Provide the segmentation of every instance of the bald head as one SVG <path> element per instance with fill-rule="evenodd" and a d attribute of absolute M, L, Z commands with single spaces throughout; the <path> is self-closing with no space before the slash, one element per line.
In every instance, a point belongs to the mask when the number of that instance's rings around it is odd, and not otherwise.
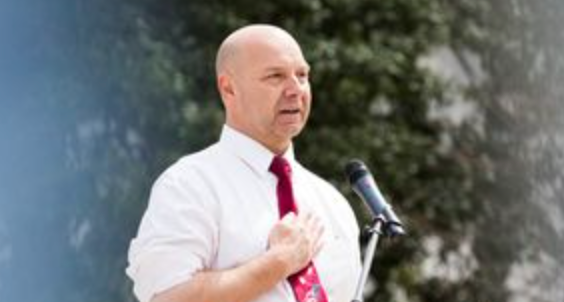
<path fill-rule="evenodd" d="M 222 43 L 218 51 L 216 58 L 216 73 L 218 76 L 228 69 L 233 69 L 236 64 L 240 62 L 241 55 L 245 53 L 245 50 L 253 47 L 259 44 L 264 44 L 276 41 L 278 43 L 288 43 L 295 46 L 301 52 L 298 44 L 290 34 L 281 28 L 272 25 L 260 24 L 246 26 L 239 29 L 230 34 Z"/>
<path fill-rule="evenodd" d="M 311 94 L 309 82 L 309 65 L 305 59 L 299 45 L 291 35 L 282 29 L 271 25 L 250 25 L 237 30 L 227 37 L 219 48 L 216 61 L 217 85 L 225 109 L 227 125 L 260 143 L 276 154 L 280 154 L 290 146 L 292 138 L 299 134 L 308 119 L 311 100 Z"/>

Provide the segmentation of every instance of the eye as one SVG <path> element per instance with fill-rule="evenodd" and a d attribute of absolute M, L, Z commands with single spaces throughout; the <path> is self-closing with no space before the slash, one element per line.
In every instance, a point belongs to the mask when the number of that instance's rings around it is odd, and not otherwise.
<path fill-rule="evenodd" d="M 283 82 L 286 77 L 284 73 L 282 72 L 276 71 L 272 71 L 274 72 L 269 73 L 268 72 L 264 78 L 264 80 L 272 84 L 277 84 Z"/>
<path fill-rule="evenodd" d="M 296 75 L 298 78 L 299 79 L 303 81 L 308 80 L 309 76 L 309 72 L 307 71 L 298 71 Z"/>
<path fill-rule="evenodd" d="M 267 78 L 270 79 L 281 79 L 283 76 L 283 74 L 279 72 L 275 72 L 277 73 L 272 73 L 267 75 Z"/>

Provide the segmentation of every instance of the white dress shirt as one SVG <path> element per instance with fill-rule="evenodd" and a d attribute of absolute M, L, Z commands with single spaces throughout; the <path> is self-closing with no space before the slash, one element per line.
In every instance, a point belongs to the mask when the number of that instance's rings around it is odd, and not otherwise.
<path fill-rule="evenodd" d="M 267 250 L 268 234 L 279 218 L 276 190 L 277 178 L 268 170 L 274 155 L 258 142 L 225 125 L 219 142 L 202 151 L 182 158 L 163 173 L 157 180 L 152 189 L 149 204 L 141 222 L 137 237 L 131 242 L 127 272 L 134 282 L 134 292 L 141 302 L 147 302 L 156 294 L 188 280 L 201 270 L 217 270 L 233 268 L 259 256 Z M 323 248 L 313 260 L 330 302 L 347 302 L 352 300 L 361 265 L 358 238 L 359 232 L 357 222 L 349 205 L 342 195 L 332 186 L 300 165 L 294 158 L 293 149 L 289 148 L 284 157 L 289 161 L 292 168 L 292 180 L 296 202 L 300 212 L 311 212 L 321 219 L 325 229 Z M 252 302 L 296 302 L 290 284 L 285 280 Z"/>

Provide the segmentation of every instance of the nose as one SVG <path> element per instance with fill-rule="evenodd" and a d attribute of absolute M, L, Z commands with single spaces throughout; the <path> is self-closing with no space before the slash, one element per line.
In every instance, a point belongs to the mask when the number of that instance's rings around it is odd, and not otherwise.
<path fill-rule="evenodd" d="M 285 87 L 284 94 L 287 97 L 296 97 L 301 96 L 301 95 L 309 90 L 309 83 L 306 77 L 302 77 L 298 75 L 293 75 L 287 79 Z"/>

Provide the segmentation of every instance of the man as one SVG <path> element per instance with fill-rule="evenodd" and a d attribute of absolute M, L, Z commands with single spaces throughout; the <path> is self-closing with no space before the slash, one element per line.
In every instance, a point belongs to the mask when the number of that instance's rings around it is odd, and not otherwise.
<path fill-rule="evenodd" d="M 281 302 L 290 301 L 346 302 L 352 299 L 360 270 L 357 223 L 348 203 L 333 187 L 304 168 L 294 159 L 292 139 L 300 133 L 306 123 L 310 111 L 311 95 L 308 78 L 309 68 L 296 41 L 285 30 L 269 25 L 250 25 L 235 31 L 220 46 L 216 60 L 217 83 L 226 112 L 226 122 L 219 142 L 200 152 L 184 157 L 164 172 L 154 184 L 148 208 L 142 220 L 138 235 L 131 243 L 127 272 L 134 282 L 134 291 L 141 302 Z"/>

